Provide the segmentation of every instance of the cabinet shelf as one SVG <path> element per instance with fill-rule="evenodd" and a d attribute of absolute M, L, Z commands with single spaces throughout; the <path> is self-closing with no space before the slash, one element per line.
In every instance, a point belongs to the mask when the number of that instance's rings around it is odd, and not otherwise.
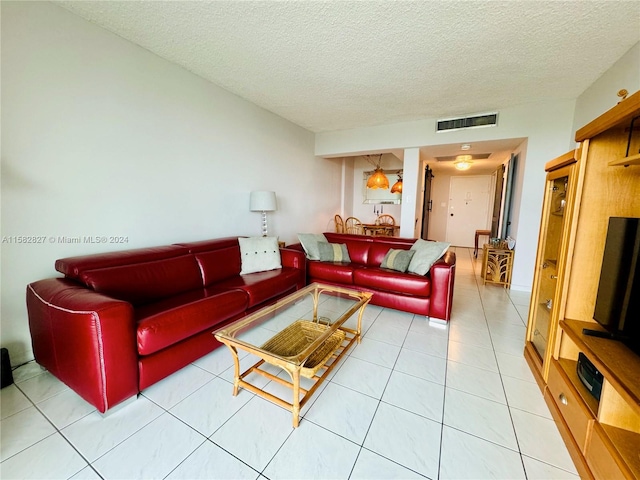
<path fill-rule="evenodd" d="M 628 405 L 633 409 L 635 414 L 640 417 L 640 382 L 638 382 L 638 372 L 640 372 L 640 357 L 634 353 L 622 343 L 614 340 L 585 335 L 581 332 L 583 328 L 592 329 L 598 329 L 598 324 L 591 322 L 587 322 L 572 320 L 565 320 L 560 322 L 561 327 L 578 347 L 602 374 Z"/>
<path fill-rule="evenodd" d="M 561 358 L 557 360 L 564 372 L 565 372 L 571 383 L 578 392 L 594 418 L 597 417 L 599 405 L 598 400 L 590 394 L 590 393 L 578 377 L 577 372 L 577 361 Z"/>
<path fill-rule="evenodd" d="M 640 443 L 640 434 L 619 428 L 607 425 L 601 425 L 606 434 L 614 445 L 619 454 L 624 460 L 626 464 L 636 477 L 636 478 L 640 478 L 640 455 L 638 451 Z"/>
<path fill-rule="evenodd" d="M 610 166 L 621 166 L 640 165 L 640 154 L 630 156 L 620 159 L 611 161 L 607 164 Z"/>

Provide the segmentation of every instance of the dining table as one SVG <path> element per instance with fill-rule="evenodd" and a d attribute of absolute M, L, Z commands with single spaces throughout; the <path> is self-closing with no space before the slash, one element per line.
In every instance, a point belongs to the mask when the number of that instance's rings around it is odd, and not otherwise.
<path fill-rule="evenodd" d="M 399 230 L 400 227 L 396 225 L 382 224 L 362 224 L 363 229 L 365 235 L 370 235 L 374 236 L 378 235 L 387 236 L 396 236 L 396 234 Z"/>

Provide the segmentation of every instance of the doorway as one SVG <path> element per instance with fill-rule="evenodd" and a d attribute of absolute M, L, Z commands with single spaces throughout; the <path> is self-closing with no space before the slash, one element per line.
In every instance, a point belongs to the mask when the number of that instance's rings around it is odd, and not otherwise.
<path fill-rule="evenodd" d="M 487 229 L 490 224 L 489 209 L 491 201 L 491 175 L 480 175 L 478 176 L 456 176 L 450 178 L 450 193 L 446 232 L 446 241 L 455 246 L 473 248 L 475 231 Z"/>
<path fill-rule="evenodd" d="M 433 202 L 431 198 L 431 194 L 432 180 L 434 176 L 432 171 L 428 164 L 425 169 L 424 190 L 423 204 L 422 215 L 422 229 L 420 238 L 428 241 L 428 233 L 430 213 L 433 207 Z"/>

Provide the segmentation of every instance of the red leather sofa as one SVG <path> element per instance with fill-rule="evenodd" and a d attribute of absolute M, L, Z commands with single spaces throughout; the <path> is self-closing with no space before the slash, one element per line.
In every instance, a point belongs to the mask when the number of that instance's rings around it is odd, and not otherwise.
<path fill-rule="evenodd" d="M 396 237 L 354 235 L 327 232 L 323 234 L 330 243 L 346 244 L 351 263 L 325 262 L 307 259 L 307 283 L 316 282 L 342 286 L 353 289 L 370 291 L 374 293 L 370 303 L 372 304 L 426 316 L 435 321 L 450 321 L 455 275 L 456 256 L 454 252 L 448 251 L 432 265 L 429 272 L 424 276 L 412 273 L 405 273 L 379 267 L 389 249 L 410 249 L 416 240 Z M 299 243 L 290 248 L 303 249 Z"/>
<path fill-rule="evenodd" d="M 55 268 L 65 277 L 42 280 L 28 285 L 26 298 L 33 351 L 37 362 L 102 412 L 129 398 L 221 345 L 212 335 L 213 331 L 305 285 L 305 258 L 303 253 L 290 249 L 280 249 L 282 269 L 240 275 L 241 265 L 239 243 L 236 237 L 60 259 L 56 261 Z"/>

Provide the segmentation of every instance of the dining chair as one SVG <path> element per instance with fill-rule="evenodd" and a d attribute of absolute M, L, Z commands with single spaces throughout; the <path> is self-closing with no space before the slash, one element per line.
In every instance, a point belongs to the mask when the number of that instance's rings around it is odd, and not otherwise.
<path fill-rule="evenodd" d="M 336 233 L 345 233 L 345 224 L 343 218 L 338 214 L 334 215 L 335 229 Z"/>
<path fill-rule="evenodd" d="M 395 221 L 394 217 L 388 214 L 383 214 L 378 217 L 378 223 L 379 225 L 391 227 L 392 228 L 385 229 L 384 234 L 388 236 L 393 236 L 394 232 Z"/>
<path fill-rule="evenodd" d="M 354 217 L 348 217 L 345 221 L 345 233 L 352 234 L 364 235 L 364 229 L 362 223 L 358 218 Z"/>

